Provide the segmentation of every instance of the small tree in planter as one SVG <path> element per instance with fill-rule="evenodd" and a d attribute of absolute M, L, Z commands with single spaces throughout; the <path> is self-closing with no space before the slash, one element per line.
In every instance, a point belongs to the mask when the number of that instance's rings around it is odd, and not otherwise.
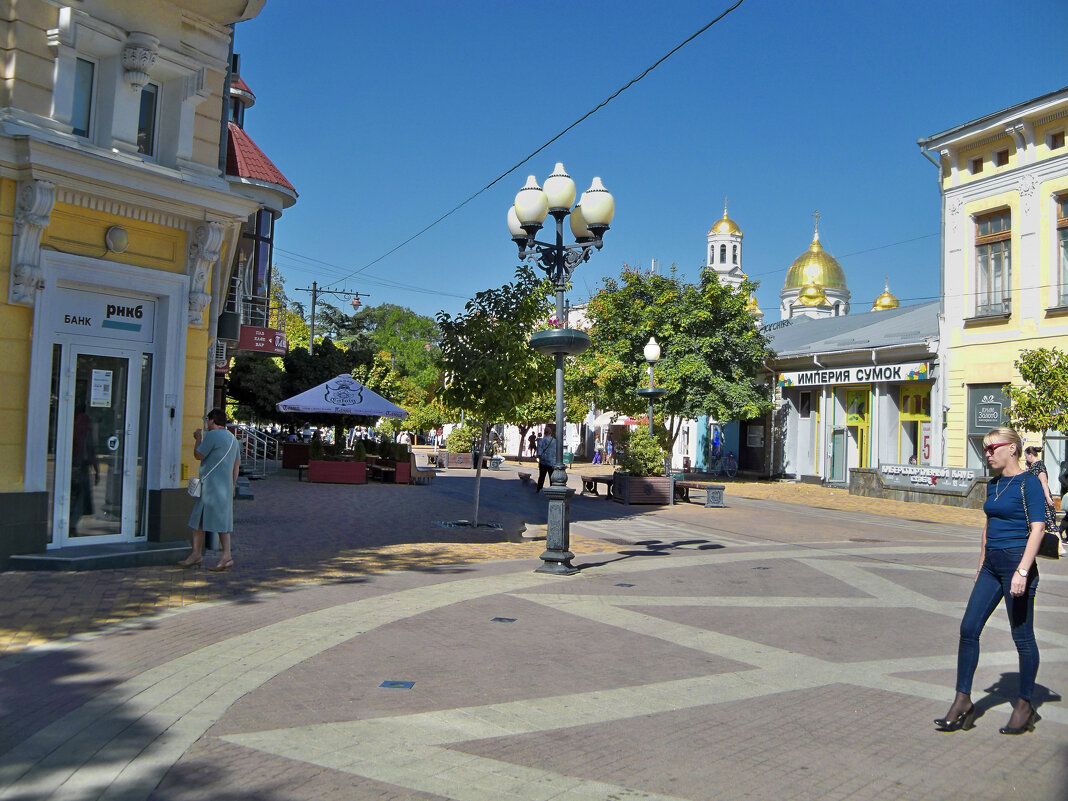
<path fill-rule="evenodd" d="M 643 428 L 625 432 L 621 437 L 616 462 L 620 469 L 614 474 L 613 495 L 617 501 L 626 504 L 642 503 L 671 505 L 673 501 L 674 477 L 664 474 L 666 452 L 661 443 Z"/>

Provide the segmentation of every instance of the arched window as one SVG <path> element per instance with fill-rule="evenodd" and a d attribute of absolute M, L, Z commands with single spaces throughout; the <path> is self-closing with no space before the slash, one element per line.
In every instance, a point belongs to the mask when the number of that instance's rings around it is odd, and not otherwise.
<path fill-rule="evenodd" d="M 710 245 L 709 250 L 709 254 L 708 258 L 709 260 L 709 264 L 715 264 L 715 249 L 714 245 Z"/>
<path fill-rule="evenodd" d="M 738 265 L 738 246 L 733 244 L 733 264 Z"/>
<path fill-rule="evenodd" d="M 727 260 L 726 251 L 726 245 L 722 244 L 720 247 L 720 263 L 725 264 Z"/>

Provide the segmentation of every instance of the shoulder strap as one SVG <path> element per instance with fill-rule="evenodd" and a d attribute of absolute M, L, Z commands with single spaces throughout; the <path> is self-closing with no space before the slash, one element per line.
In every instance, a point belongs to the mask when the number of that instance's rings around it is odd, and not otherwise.
<path fill-rule="evenodd" d="M 231 435 L 232 439 L 228 446 L 227 450 L 222 458 L 210 469 L 208 471 L 204 476 L 199 476 L 202 481 L 215 470 L 215 469 L 228 455 L 230 450 L 236 442 L 236 438 Z"/>
<path fill-rule="evenodd" d="M 1026 483 L 1026 472 L 1025 477 L 1021 482 L 1021 496 L 1022 498 L 1025 516 L 1025 527 L 1029 533 L 1030 530 L 1030 518 L 1026 496 L 1026 491 L 1025 487 Z"/>

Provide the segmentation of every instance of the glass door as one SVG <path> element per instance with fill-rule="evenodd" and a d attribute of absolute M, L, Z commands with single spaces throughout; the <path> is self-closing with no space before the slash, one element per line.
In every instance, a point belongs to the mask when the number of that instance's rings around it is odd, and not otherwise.
<path fill-rule="evenodd" d="M 94 351 L 74 346 L 70 353 L 59 402 L 55 476 L 57 490 L 69 488 L 55 493 L 53 544 L 74 545 L 129 541 L 138 536 L 138 485 L 144 479 L 137 463 L 146 438 L 138 436 L 142 388 L 141 354 Z"/>

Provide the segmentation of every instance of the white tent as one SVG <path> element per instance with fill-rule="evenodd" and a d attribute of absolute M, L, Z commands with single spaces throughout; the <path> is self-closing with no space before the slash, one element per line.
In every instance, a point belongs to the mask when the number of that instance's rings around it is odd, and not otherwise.
<path fill-rule="evenodd" d="M 331 413 L 403 419 L 407 417 L 407 412 L 366 387 L 349 375 L 344 374 L 277 404 L 278 410 L 284 412 L 317 413 Z"/>

